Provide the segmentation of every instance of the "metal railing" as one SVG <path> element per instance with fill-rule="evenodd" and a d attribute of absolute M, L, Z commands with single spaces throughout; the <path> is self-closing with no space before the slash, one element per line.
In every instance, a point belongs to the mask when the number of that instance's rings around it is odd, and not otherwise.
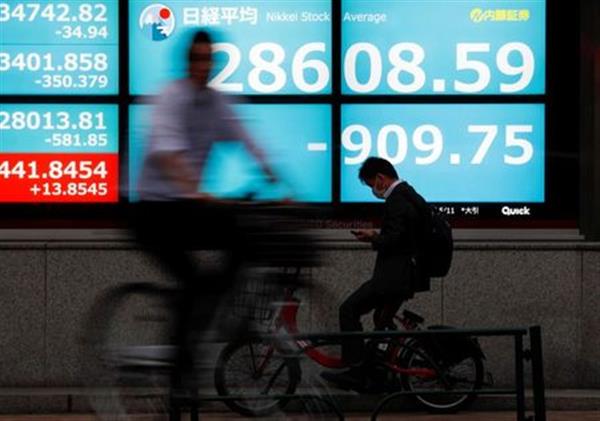
<path fill-rule="evenodd" d="M 495 337 L 507 336 L 514 337 L 515 387 L 507 389 L 490 389 L 439 391 L 399 391 L 388 394 L 378 402 L 371 414 L 371 420 L 375 421 L 389 403 L 395 399 L 403 396 L 418 395 L 453 395 L 460 394 L 483 395 L 514 395 L 516 400 L 516 411 L 517 421 L 546 421 L 545 392 L 541 329 L 538 325 L 527 328 L 480 329 L 455 329 L 406 331 L 323 333 L 315 333 L 291 335 L 265 335 L 258 337 L 262 340 L 283 340 L 287 341 L 308 340 L 315 342 L 319 346 L 330 344 L 338 344 L 340 340 L 352 337 L 360 337 L 364 339 L 381 340 L 402 337 L 419 337 L 440 335 L 454 335 L 476 337 Z M 345 420 L 343 413 L 331 398 L 312 394 L 295 394 L 287 395 L 198 396 L 193 399 L 172 402 L 172 408 L 170 414 L 170 421 L 181 421 L 182 409 L 188 409 L 190 413 L 190 421 L 199 421 L 198 403 L 202 401 L 250 400 L 275 399 L 309 399 L 318 400 L 328 405 L 341 421 Z M 525 377 L 524 366 L 526 362 L 531 363 L 533 398 L 533 414 L 528 415 L 525 403 Z M 524 340 L 525 336 L 529 336 L 529 348 L 525 348 Z"/>

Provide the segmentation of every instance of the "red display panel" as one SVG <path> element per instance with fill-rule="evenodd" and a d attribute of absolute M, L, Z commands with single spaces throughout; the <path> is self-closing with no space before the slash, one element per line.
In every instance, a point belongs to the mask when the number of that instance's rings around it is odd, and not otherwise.
<path fill-rule="evenodd" d="M 85 203 L 90 202 L 116 202 L 118 198 L 118 154 L 0 154 L 0 202 L 18 202 L 22 203 L 49 202 Z"/>

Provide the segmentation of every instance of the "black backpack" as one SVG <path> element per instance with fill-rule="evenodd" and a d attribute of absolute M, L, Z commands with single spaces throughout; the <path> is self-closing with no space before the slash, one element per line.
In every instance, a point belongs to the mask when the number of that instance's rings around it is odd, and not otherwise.
<path fill-rule="evenodd" d="M 451 266 L 453 251 L 453 243 L 452 228 L 442 213 L 431 207 L 431 229 L 427 231 L 428 238 L 425 238 L 423 254 L 423 263 L 425 271 L 430 277 L 443 277 L 447 275 Z"/>
<path fill-rule="evenodd" d="M 452 229 L 445 216 L 434 207 L 427 204 L 421 196 L 411 187 L 407 185 L 404 191 L 404 196 L 413 206 L 421 216 L 423 224 L 423 234 L 424 236 L 420 252 L 417 257 L 418 264 L 425 275 L 429 277 L 443 277 L 447 275 L 451 266 L 453 251 L 453 242 Z"/>

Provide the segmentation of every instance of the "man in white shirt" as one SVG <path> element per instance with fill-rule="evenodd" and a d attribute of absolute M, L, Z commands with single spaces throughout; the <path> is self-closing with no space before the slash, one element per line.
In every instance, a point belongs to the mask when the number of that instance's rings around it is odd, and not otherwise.
<path fill-rule="evenodd" d="M 154 106 L 152 116 L 152 125 L 138 188 L 141 201 L 154 201 L 202 198 L 208 197 L 198 192 L 198 188 L 208 155 L 214 143 L 221 141 L 241 141 L 261 165 L 263 170 L 270 179 L 274 177 L 263 152 L 257 147 L 238 119 L 225 95 L 211 88 L 207 84 L 212 65 L 212 46 L 209 34 L 204 31 L 198 31 L 195 36 L 189 51 L 189 77 L 171 83 L 160 94 Z"/>
<path fill-rule="evenodd" d="M 179 350 L 175 364 L 177 368 L 172 379 L 172 386 L 177 389 L 187 386 L 192 390 L 195 377 L 185 378 L 188 374 L 194 373 L 193 356 L 197 334 L 208 327 L 224 294 L 231 289 L 246 252 L 245 237 L 238 227 L 233 209 L 198 190 L 209 151 L 216 141 L 242 141 L 259 162 L 267 176 L 274 181 L 274 176 L 262 152 L 253 142 L 236 117 L 231 105 L 223 94 L 210 88 L 207 84 L 212 65 L 212 45 L 209 33 L 199 30 L 195 35 L 189 50 L 189 66 L 188 77 L 174 82 L 161 92 L 154 107 L 149 140 L 138 185 L 139 202 L 133 205 L 131 224 L 139 244 L 148 252 L 177 280 L 182 291 L 180 299 L 173 307 L 177 320 L 174 334 Z M 205 271 L 192 252 L 201 248 L 222 250 L 222 269 L 218 271 Z"/>

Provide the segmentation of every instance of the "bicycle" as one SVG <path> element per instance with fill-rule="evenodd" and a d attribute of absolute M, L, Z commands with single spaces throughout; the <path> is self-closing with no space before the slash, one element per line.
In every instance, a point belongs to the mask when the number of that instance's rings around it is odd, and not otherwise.
<path fill-rule="evenodd" d="M 298 357 L 304 355 L 320 366 L 332 369 L 342 369 L 344 365 L 340 357 L 323 352 L 319 348 L 333 343 L 327 341 L 286 339 L 286 335 L 298 334 L 297 313 L 302 301 L 295 295 L 297 287 L 288 286 L 283 289 L 283 296 L 277 297 L 273 295 L 272 286 L 267 285 L 268 290 L 259 288 L 255 291 L 248 291 L 246 295 L 254 319 L 264 325 L 266 337 L 242 338 L 229 343 L 220 353 L 215 372 L 215 386 L 220 396 L 273 395 L 273 400 L 257 400 L 232 399 L 223 401 L 232 410 L 244 416 L 264 416 L 281 409 L 290 401 L 289 395 L 293 395 L 301 382 L 302 372 Z M 439 390 L 477 391 L 482 388 L 484 377 L 484 354 L 475 338 L 441 335 L 419 338 L 398 337 L 368 341 L 367 345 L 372 363 L 380 382 L 375 392 L 394 392 L 400 390 L 416 392 L 413 397 L 421 407 L 431 412 L 453 412 L 467 407 L 476 398 L 476 394 L 436 395 L 424 393 Z M 392 306 L 376 312 L 375 326 L 380 330 L 396 328 L 394 321 L 399 323 L 406 331 L 420 330 L 424 319 L 415 313 L 405 310 L 400 316 L 395 314 L 399 309 Z M 300 269 L 287 272 L 285 276 L 298 276 Z M 432 326 L 428 329 L 443 329 L 443 326 Z M 278 339 L 272 339 L 274 333 Z"/>
<path fill-rule="evenodd" d="M 198 386 L 194 385 L 196 373 L 190 373 L 191 385 L 174 390 L 172 382 L 178 348 L 174 341 L 173 330 L 177 314 L 176 307 L 182 293 L 190 293 L 167 284 L 163 285 L 146 282 L 135 282 L 121 285 L 107 291 L 96 300 L 83 327 L 83 381 L 92 390 L 88 393 L 93 408 L 102 419 L 126 419 L 129 414 L 167 414 L 174 407 L 174 400 L 190 402 L 198 397 Z M 248 253 L 247 268 L 240 276 L 250 276 L 256 269 L 270 266 L 303 265 L 314 265 L 315 251 L 299 223 L 293 216 L 296 212 L 305 215 L 309 211 L 297 206 L 267 203 L 256 205 L 249 203 L 236 203 L 240 219 L 251 247 Z M 199 345 L 192 356 L 196 362 L 206 357 L 201 345 L 207 342 L 227 342 L 247 329 L 244 318 L 228 318 L 228 309 L 224 307 L 221 314 L 216 315 L 212 331 L 219 333 L 218 337 L 203 337 L 196 341 Z M 222 206 L 232 206 L 229 202 Z"/>

